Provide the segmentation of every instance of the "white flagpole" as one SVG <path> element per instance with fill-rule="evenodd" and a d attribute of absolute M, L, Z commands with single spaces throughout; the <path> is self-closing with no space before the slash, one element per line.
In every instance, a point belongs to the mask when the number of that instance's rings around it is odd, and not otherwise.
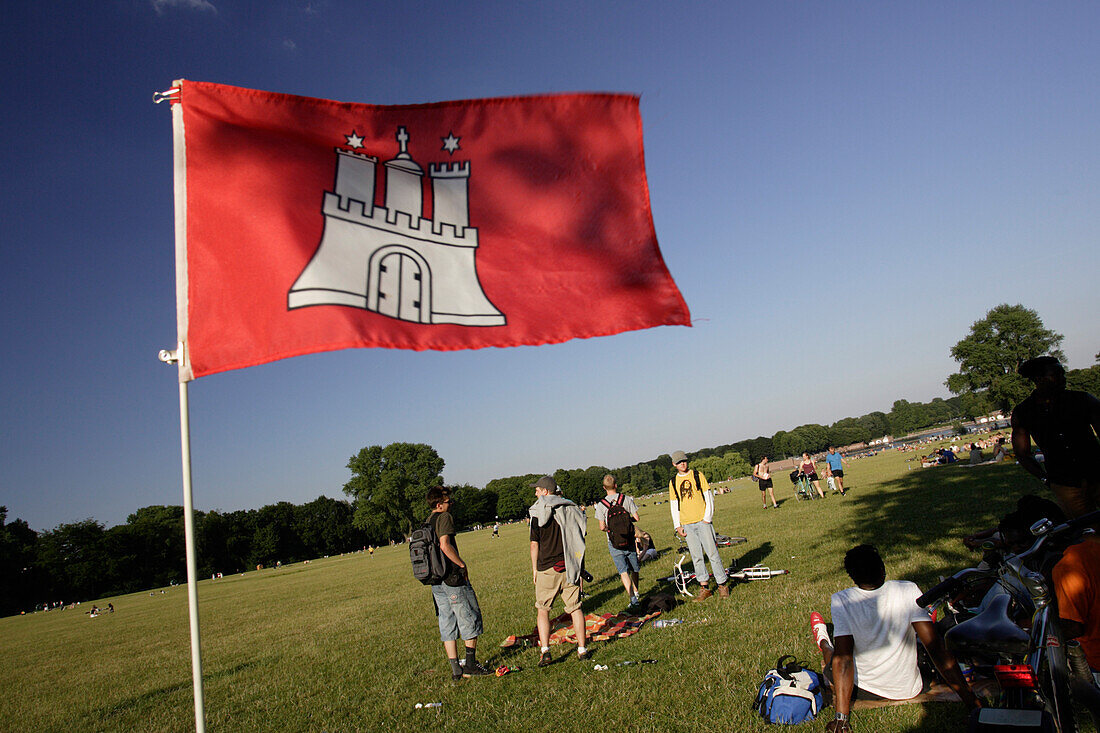
<path fill-rule="evenodd" d="M 204 710 L 204 699 L 198 604 L 196 551 L 192 489 L 189 423 L 188 382 L 180 382 L 179 387 L 182 467 L 184 499 L 184 518 L 185 524 L 187 580 L 192 669 L 196 733 L 205 733 Z"/>
<path fill-rule="evenodd" d="M 170 365 L 178 362 L 182 477 L 184 497 L 185 546 L 194 706 L 196 733 L 205 733 L 204 697 L 198 604 L 197 569 L 191 465 L 188 390 L 188 382 L 192 377 L 189 357 L 186 349 L 187 317 L 186 216 L 186 154 L 182 112 L 178 99 L 181 80 L 176 80 L 170 90 L 154 95 L 154 102 L 172 101 L 176 260 L 177 320 L 180 340 L 175 351 L 160 351 L 159 358 Z"/>

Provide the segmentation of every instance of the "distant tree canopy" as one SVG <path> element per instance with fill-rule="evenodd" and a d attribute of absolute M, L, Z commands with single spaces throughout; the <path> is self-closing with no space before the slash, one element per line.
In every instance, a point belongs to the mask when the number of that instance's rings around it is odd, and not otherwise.
<path fill-rule="evenodd" d="M 185 581 L 185 543 L 182 506 L 151 506 L 138 509 L 122 524 L 109 528 L 91 519 L 60 525 L 46 532 L 37 533 L 21 520 L 6 522 L 6 507 L 0 507 L 0 615 L 31 609 L 43 603 L 83 601 L 109 595 L 135 592 Z M 217 572 L 232 573 L 281 561 L 285 563 L 356 550 L 369 543 L 366 534 L 352 525 L 353 507 L 347 502 L 322 496 L 301 506 L 283 502 L 253 510 L 228 512 L 196 512 L 195 521 L 199 576 L 209 576 Z"/>
<path fill-rule="evenodd" d="M 1065 357 L 1059 348 L 1064 336 L 1045 328 L 1037 312 L 1020 305 L 1001 304 L 990 310 L 985 317 L 973 323 L 969 335 L 954 345 L 950 354 L 959 364 L 959 371 L 949 376 L 944 384 L 955 394 L 984 393 L 992 404 L 1007 412 L 1031 392 L 1031 384 L 1017 373 L 1020 365 L 1026 360 L 1043 355 L 1051 355 L 1063 362 Z"/>
<path fill-rule="evenodd" d="M 1094 395 L 1100 396 L 1100 354 L 1097 354 L 1096 359 L 1098 363 L 1088 368 L 1072 370 L 1067 371 L 1067 388 L 1077 390 L 1088 392 Z"/>
<path fill-rule="evenodd" d="M 508 521 L 521 518 L 526 514 L 527 508 L 535 501 L 534 489 L 529 485 L 540 478 L 541 474 L 527 474 L 525 475 L 494 479 L 488 482 L 484 490 L 496 494 L 497 498 L 496 511 L 500 518 Z"/>
<path fill-rule="evenodd" d="M 409 535 L 414 527 L 425 519 L 429 511 L 424 496 L 430 487 L 441 484 L 444 461 L 432 447 L 425 444 L 393 443 L 386 446 L 370 446 L 362 449 L 346 464 L 354 476 L 344 485 L 344 492 L 352 497 L 355 505 L 354 524 L 370 536 L 381 540 L 398 539 Z"/>
<path fill-rule="evenodd" d="M 451 496 L 455 502 L 450 509 L 457 527 L 471 526 L 479 524 L 483 525 L 493 522 L 497 516 L 498 496 L 494 491 L 488 488 L 481 490 L 467 484 L 458 486 L 450 486 Z"/>

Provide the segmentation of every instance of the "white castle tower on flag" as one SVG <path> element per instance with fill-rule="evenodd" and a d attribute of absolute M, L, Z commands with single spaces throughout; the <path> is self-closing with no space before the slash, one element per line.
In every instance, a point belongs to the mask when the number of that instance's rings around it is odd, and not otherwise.
<path fill-rule="evenodd" d="M 468 198 L 469 162 L 430 164 L 428 170 L 432 186 L 432 220 L 423 218 L 423 170 L 407 153 L 408 133 L 400 126 L 396 136 L 400 148 L 396 157 L 384 164 L 386 176 L 385 207 L 374 206 L 377 157 L 336 147 L 336 190 L 324 192 L 322 211 L 326 222 L 319 247 L 288 293 L 288 309 L 330 304 L 357 307 L 402 320 L 426 324 L 455 324 L 471 326 L 503 326 L 507 321 L 484 294 L 475 269 L 478 229 L 469 226 Z M 357 148 L 361 139 L 353 132 L 347 142 Z M 457 138 L 451 137 L 447 149 L 457 146 Z"/>

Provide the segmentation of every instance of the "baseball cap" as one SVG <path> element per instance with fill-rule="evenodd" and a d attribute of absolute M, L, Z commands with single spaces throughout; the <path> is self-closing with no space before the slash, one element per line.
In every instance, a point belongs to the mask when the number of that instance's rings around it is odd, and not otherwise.
<path fill-rule="evenodd" d="M 553 478 L 549 476 L 543 476 L 531 484 L 531 487 L 544 489 L 554 494 L 560 494 L 561 492 Z"/>

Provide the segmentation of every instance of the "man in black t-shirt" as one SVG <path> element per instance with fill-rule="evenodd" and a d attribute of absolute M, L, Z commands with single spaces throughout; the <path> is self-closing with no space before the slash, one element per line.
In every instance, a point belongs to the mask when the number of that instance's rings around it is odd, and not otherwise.
<path fill-rule="evenodd" d="M 552 662 L 549 645 L 551 627 L 550 610 L 555 599 L 560 595 L 566 612 L 571 616 L 577 641 L 577 654 L 580 659 L 587 659 L 585 621 L 580 598 L 580 575 L 583 571 L 585 514 L 575 503 L 563 498 L 552 477 L 544 476 L 534 483 L 536 502 L 529 508 L 530 524 L 530 553 L 537 614 L 537 626 L 541 649 L 538 666 L 546 666 Z"/>
<path fill-rule="evenodd" d="M 1012 442 L 1019 465 L 1035 476 L 1046 479 L 1058 502 L 1072 519 L 1100 508 L 1100 439 L 1100 400 L 1088 393 L 1066 389 L 1065 370 L 1055 357 L 1043 356 L 1026 361 L 1020 366 L 1019 373 L 1037 385 L 1032 394 L 1016 406 L 1012 414 Z M 1044 462 L 1041 466 L 1032 455 L 1031 446 L 1032 439 L 1043 452 Z"/>
<path fill-rule="evenodd" d="M 453 518 L 449 511 L 453 502 L 447 489 L 437 486 L 427 492 L 426 500 L 432 511 L 429 520 L 436 535 L 439 539 L 439 545 L 446 562 L 447 569 L 442 582 L 432 585 L 432 592 L 440 634 L 452 670 L 452 679 L 458 680 L 466 677 L 493 674 L 475 660 L 477 639 L 483 632 L 482 618 L 476 595 L 469 581 L 467 565 L 460 556 L 455 539 L 456 532 Z M 457 652 L 457 641 L 461 637 L 465 642 L 465 659 L 459 662 Z"/>

